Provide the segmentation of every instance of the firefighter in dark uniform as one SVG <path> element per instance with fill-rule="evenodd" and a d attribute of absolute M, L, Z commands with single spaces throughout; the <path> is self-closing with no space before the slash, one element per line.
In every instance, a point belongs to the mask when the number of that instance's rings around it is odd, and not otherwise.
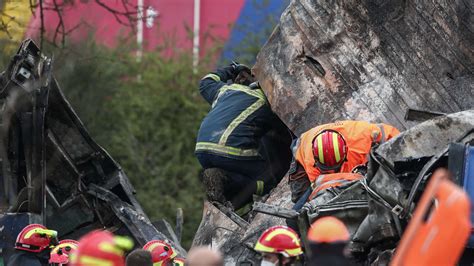
<path fill-rule="evenodd" d="M 263 154 L 259 149 L 262 137 L 275 125 L 278 118 L 272 111 L 262 90 L 255 84 L 249 68 L 234 62 L 232 65 L 225 67 L 207 75 L 201 80 L 199 90 L 204 99 L 211 105 L 211 109 L 202 122 L 198 134 L 195 152 L 198 160 L 205 170 L 203 176 L 203 181 L 206 187 L 208 196 L 211 200 L 222 202 L 230 201 L 238 214 L 243 215 L 251 209 L 249 203 L 253 194 L 263 195 L 276 185 L 275 179 L 267 170 L 267 163 Z"/>

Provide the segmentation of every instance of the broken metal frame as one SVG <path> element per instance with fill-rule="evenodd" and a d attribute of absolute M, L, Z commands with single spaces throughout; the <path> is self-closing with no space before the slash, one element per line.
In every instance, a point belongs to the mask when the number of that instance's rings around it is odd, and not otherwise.
<path fill-rule="evenodd" d="M 5 197 L 0 197 L 1 206 L 9 206 L 11 211 L 33 213 L 40 215 L 42 224 L 59 231 L 59 236 L 76 239 L 91 230 L 107 228 L 117 233 L 130 236 L 141 246 L 153 239 L 167 240 L 182 255 L 187 254 L 176 238 L 170 239 L 164 234 L 158 231 L 149 220 L 134 195 L 134 189 L 118 163 L 114 161 L 108 153 L 93 141 L 77 115 L 61 91 L 57 82 L 52 75 L 52 59 L 42 55 L 39 49 L 33 41 L 25 40 L 2 77 L 2 88 L 0 92 L 0 98 L 3 102 L 1 131 L 2 169 L 0 178 Z M 19 193 L 23 188 L 28 190 L 27 200 L 20 202 Z M 50 219 L 59 215 L 62 219 Z M 26 182 L 21 181 L 26 177 Z"/>

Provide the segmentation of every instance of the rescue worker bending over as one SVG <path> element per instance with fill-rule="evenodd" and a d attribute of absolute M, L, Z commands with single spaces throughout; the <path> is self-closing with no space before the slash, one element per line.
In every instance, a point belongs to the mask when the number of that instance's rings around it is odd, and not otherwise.
<path fill-rule="evenodd" d="M 328 189 L 346 187 L 354 181 L 359 179 L 366 173 L 366 166 L 371 148 L 376 144 L 380 144 L 390 139 L 399 134 L 398 130 L 392 126 L 385 124 L 374 124 L 364 121 L 340 121 L 334 123 L 326 124 L 315 127 L 304 133 L 301 136 L 293 145 L 294 158 L 289 173 L 289 181 L 292 193 L 292 201 L 296 203 L 294 209 L 300 209 L 307 200 L 310 195 L 313 199 Z M 353 172 L 358 174 L 341 174 Z"/>
<path fill-rule="evenodd" d="M 268 192 L 277 183 L 271 175 L 265 173 L 267 166 L 265 159 L 259 150 L 262 137 L 271 129 L 277 118 L 273 113 L 262 90 L 258 87 L 254 88 L 249 86 L 254 80 L 248 67 L 237 64 L 232 64 L 207 75 L 201 80 L 199 90 L 204 99 L 211 105 L 211 109 L 202 122 L 198 134 L 195 153 L 200 163 L 205 170 L 203 174 L 203 182 L 207 190 L 208 198 L 212 201 L 217 201 L 223 203 L 230 201 L 238 214 L 243 215 L 251 209 L 249 203 L 253 194 L 262 195 Z M 233 82 L 228 84 L 229 79 Z"/>
<path fill-rule="evenodd" d="M 288 227 L 284 226 L 272 226 L 263 232 L 255 245 L 254 250 L 262 254 L 262 259 L 261 266 L 277 265 L 281 266 L 288 265 L 294 265 L 299 256 L 303 254 L 299 237 L 295 231 Z"/>

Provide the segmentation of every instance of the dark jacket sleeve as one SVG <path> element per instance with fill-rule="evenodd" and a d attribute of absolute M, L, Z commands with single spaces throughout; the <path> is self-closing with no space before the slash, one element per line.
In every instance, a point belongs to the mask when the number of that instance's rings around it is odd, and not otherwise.
<path fill-rule="evenodd" d="M 220 88 L 226 85 L 227 80 L 235 78 L 233 77 L 232 67 L 227 67 L 223 68 L 219 68 L 216 72 L 212 72 L 205 76 L 200 82 L 199 87 L 200 93 L 205 100 L 210 104 L 212 104 L 218 94 Z"/>
<path fill-rule="evenodd" d="M 292 169 L 293 167 L 293 172 L 289 174 L 289 182 L 291 193 L 292 201 L 295 202 L 300 198 L 311 185 L 307 174 L 301 164 L 295 160 L 294 161 L 295 166 L 291 166 Z"/>
<path fill-rule="evenodd" d="M 291 148 L 293 155 L 292 161 L 288 172 L 289 178 L 289 182 L 291 193 L 292 201 L 297 202 L 300 198 L 311 185 L 309 178 L 304 168 L 296 158 L 296 153 L 299 145 L 299 139 L 294 139 L 291 145 Z"/>

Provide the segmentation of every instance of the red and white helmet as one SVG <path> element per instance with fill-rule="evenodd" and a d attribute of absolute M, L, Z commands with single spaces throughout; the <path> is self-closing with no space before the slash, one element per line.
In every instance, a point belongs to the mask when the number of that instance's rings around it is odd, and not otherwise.
<path fill-rule="evenodd" d="M 78 247 L 75 253 L 71 254 L 73 259 L 71 259 L 72 265 L 79 266 L 100 266 L 104 265 L 115 266 L 125 266 L 125 251 L 130 250 L 133 246 L 133 241 L 126 237 L 116 236 L 107 231 L 96 230 L 89 233 L 82 237 L 79 241 Z"/>
<path fill-rule="evenodd" d="M 345 141 L 342 135 L 336 131 L 332 130 L 322 130 L 313 140 L 313 154 L 315 161 L 315 167 L 319 168 L 321 172 L 332 171 L 338 171 L 344 162 L 347 156 L 347 151 L 348 149 Z"/>
<path fill-rule="evenodd" d="M 144 249 L 150 252 L 151 252 L 152 256 L 153 265 L 156 266 L 166 266 L 170 264 L 177 255 L 177 254 L 171 246 L 167 242 L 160 240 L 153 240 L 146 243 L 143 248 Z"/>
<path fill-rule="evenodd" d="M 22 229 L 22 230 L 17 237 L 16 241 L 15 248 L 19 250 L 23 250 L 31 252 L 38 253 L 49 247 L 51 243 L 51 240 L 57 237 L 57 231 L 47 229 L 46 227 L 40 224 L 31 224 Z"/>
<path fill-rule="evenodd" d="M 53 248 L 50 254 L 49 264 L 65 264 L 69 263 L 69 258 L 70 254 L 76 251 L 78 246 L 78 241 L 69 239 L 64 239 L 66 240 L 61 240 L 58 245 Z"/>
<path fill-rule="evenodd" d="M 300 255 L 303 253 L 301 247 L 300 240 L 296 232 L 290 228 L 286 226 L 273 226 L 264 231 L 258 240 L 256 244 L 254 249 L 259 252 L 272 253 L 277 254 L 281 254 L 286 257 L 295 257 Z"/>

